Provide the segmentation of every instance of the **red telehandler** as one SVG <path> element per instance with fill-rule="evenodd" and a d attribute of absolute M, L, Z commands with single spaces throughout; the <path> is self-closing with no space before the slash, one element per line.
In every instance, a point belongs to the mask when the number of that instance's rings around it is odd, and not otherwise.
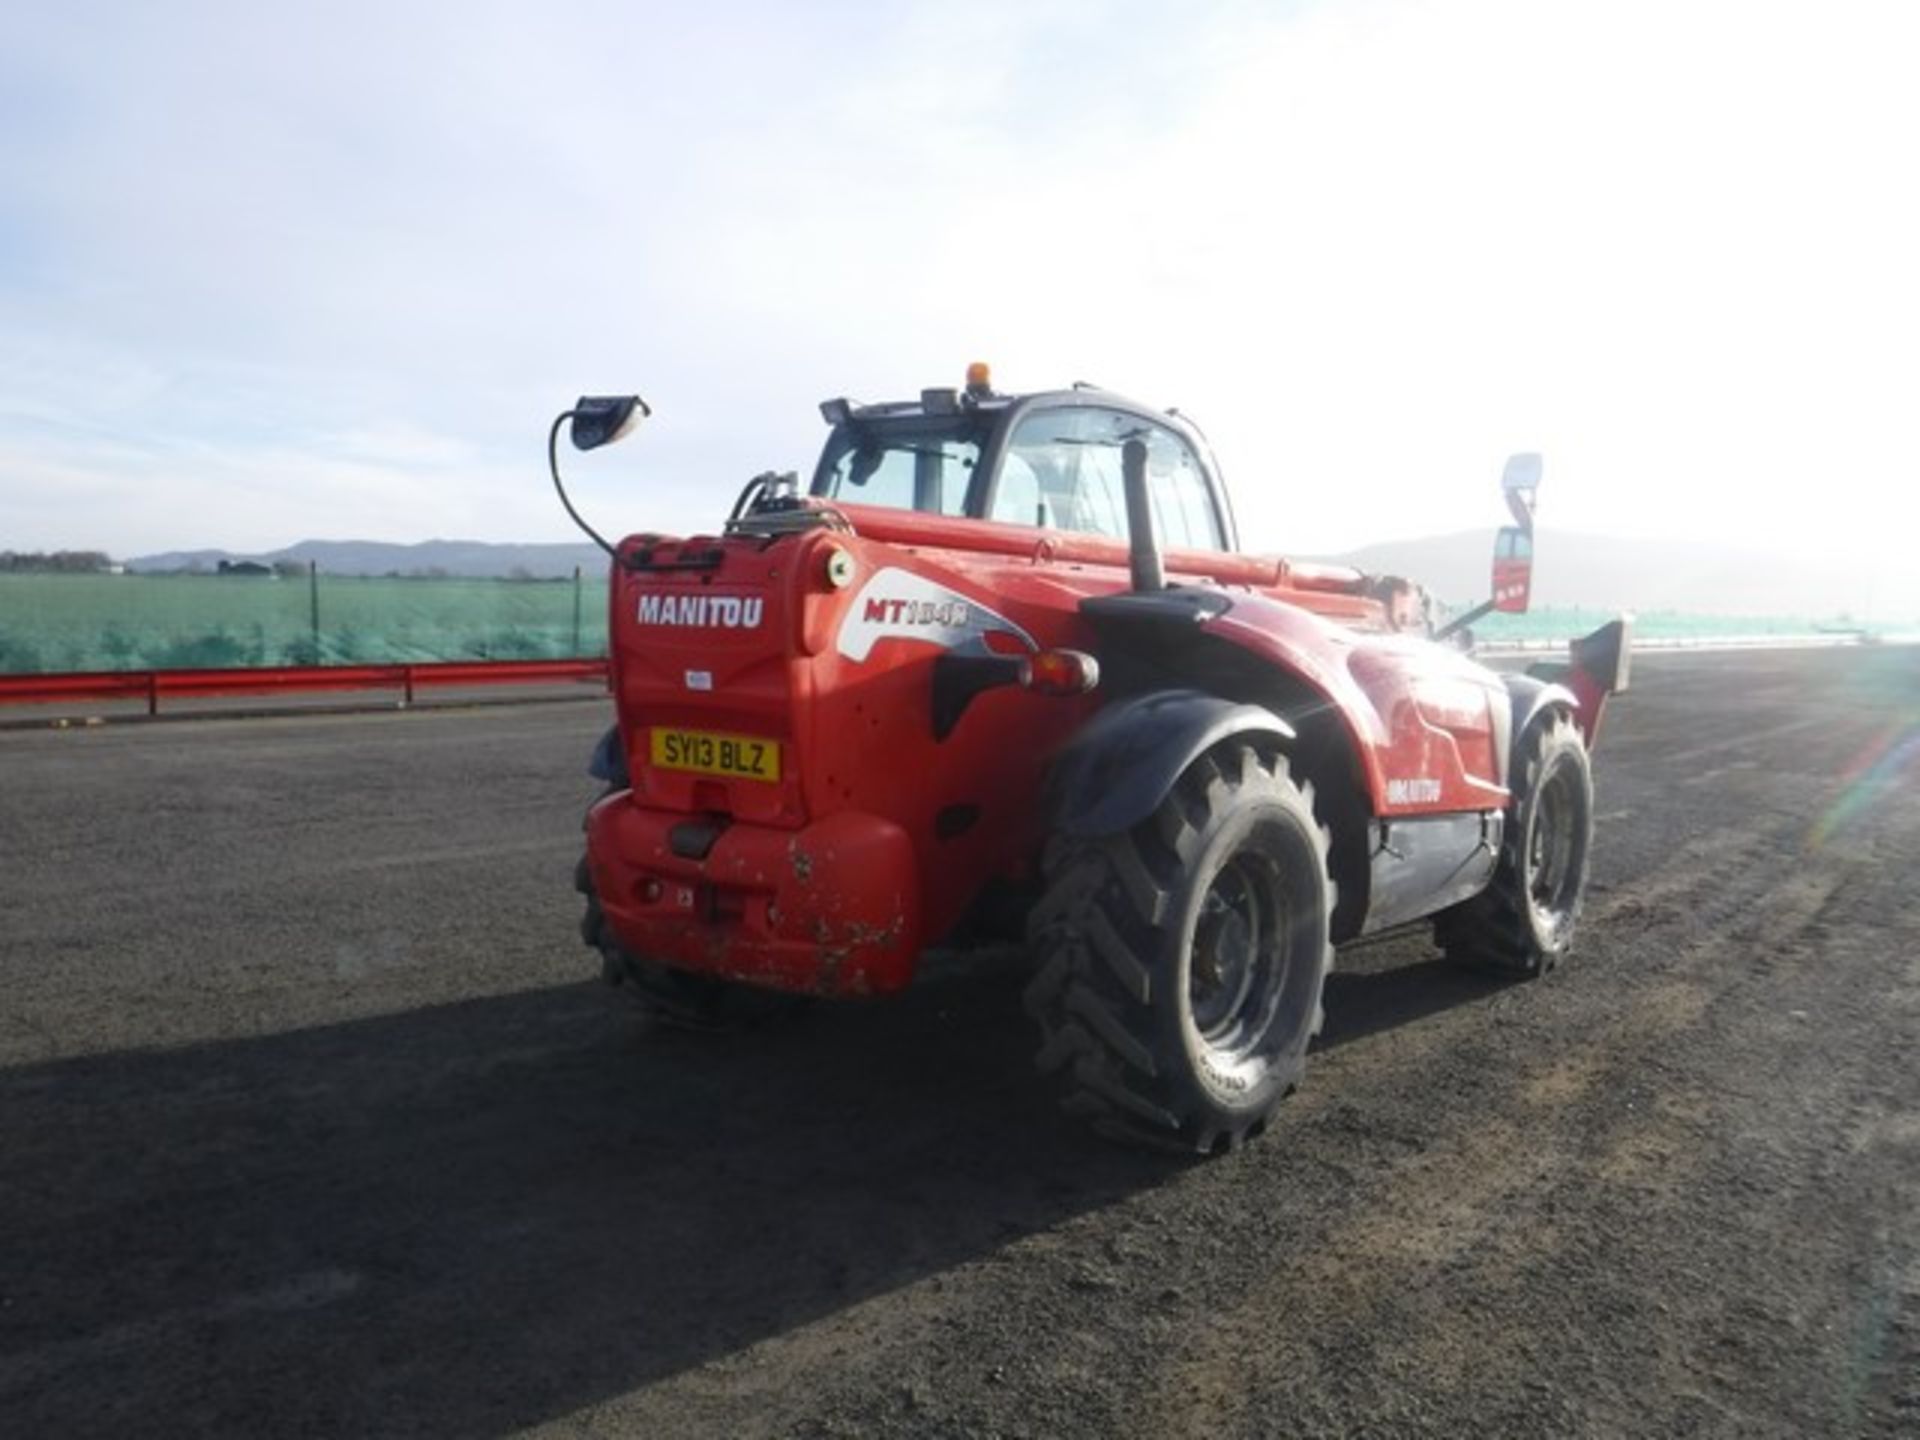
<path fill-rule="evenodd" d="M 548 452 L 563 505 L 611 555 L 611 682 L 618 718 L 591 762 L 608 790 L 587 817 L 584 936 L 606 968 L 664 1019 L 705 1027 L 749 1019 L 797 996 L 879 996 L 904 988 L 929 947 L 1025 944 L 1040 1067 L 1060 1076 L 1068 1107 L 1120 1138 L 1212 1153 L 1257 1133 L 1300 1078 L 1337 944 L 1428 922 L 1447 957 L 1521 977 L 1545 973 L 1571 946 L 1588 871 L 1593 809 L 1589 756 L 1608 696 L 1625 688 L 1629 645 L 1623 620 L 1578 641 L 1555 673 L 1495 673 L 1437 634 L 1418 586 L 1341 567 L 1238 553 L 1234 513 L 1205 439 L 1189 421 L 1094 388 L 1001 395 L 977 366 L 963 389 L 930 389 L 903 403 L 823 403 L 829 434 L 809 484 L 768 473 L 748 483 L 718 534 L 681 538 L 639 533 L 611 546 L 582 521 L 561 487 L 556 448 L 563 426 L 582 450 L 615 440 L 648 412 L 637 397 L 584 398 L 554 423 Z M 1505 480 L 1517 524 L 1500 532 L 1493 608 L 1525 608 L 1537 457 L 1517 456 Z"/>

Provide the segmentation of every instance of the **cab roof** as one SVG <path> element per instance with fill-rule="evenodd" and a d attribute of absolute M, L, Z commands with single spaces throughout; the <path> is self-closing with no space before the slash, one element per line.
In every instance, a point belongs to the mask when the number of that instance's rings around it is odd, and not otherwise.
<path fill-rule="evenodd" d="M 918 399 L 865 403 L 839 396 L 820 403 L 821 416 L 830 424 L 895 419 L 926 418 L 975 413 L 1000 413 L 1031 402 L 1101 404 L 1149 415 L 1158 415 L 1177 420 L 1184 419 L 1175 412 L 1160 410 L 1083 381 L 1069 389 L 1028 392 L 1019 394 L 935 387 L 922 390 Z"/>

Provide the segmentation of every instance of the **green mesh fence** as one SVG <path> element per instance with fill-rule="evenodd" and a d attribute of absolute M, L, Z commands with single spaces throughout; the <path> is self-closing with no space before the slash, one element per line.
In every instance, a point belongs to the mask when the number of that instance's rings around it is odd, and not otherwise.
<path fill-rule="evenodd" d="M 0 673 L 592 657 L 606 654 L 606 578 L 549 581 L 327 577 L 72 575 L 0 575 Z"/>
<path fill-rule="evenodd" d="M 1771 638 L 1785 640 L 1841 633 L 1882 634 L 1895 627 L 1873 624 L 1858 624 L 1843 617 L 1823 620 L 1794 617 L 1740 617 L 1691 614 L 1676 611 L 1633 611 L 1633 633 L 1637 640 L 1708 642 L 1722 640 Z M 1490 614 L 1472 623 L 1473 634 L 1481 642 L 1539 642 L 1562 640 L 1585 634 L 1617 617 L 1620 611 L 1550 606 L 1521 615 Z"/>
<path fill-rule="evenodd" d="M 0 674 L 65 671 L 592 657 L 606 654 L 604 576 L 549 581 L 406 578 L 0 574 Z M 1643 611 L 1634 618 L 1639 639 L 1694 641 L 1771 636 L 1791 639 L 1849 626 L 1847 622 L 1778 617 L 1740 618 Z M 1482 642 L 1544 642 L 1586 633 L 1615 616 L 1610 611 L 1550 607 L 1522 616 L 1488 615 L 1472 627 Z"/>

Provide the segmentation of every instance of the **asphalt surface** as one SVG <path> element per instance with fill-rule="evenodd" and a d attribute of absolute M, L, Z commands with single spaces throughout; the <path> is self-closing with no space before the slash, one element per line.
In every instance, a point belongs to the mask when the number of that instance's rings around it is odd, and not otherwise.
<path fill-rule="evenodd" d="M 600 704 L 0 732 L 0 1434 L 858 1435 L 1920 1434 L 1920 650 L 1890 648 L 1648 659 L 1600 744 L 1597 870 L 1578 955 L 1545 983 L 1505 986 L 1449 970 L 1419 936 L 1343 953 L 1308 1081 L 1257 1145 L 1214 1162 L 1168 1163 L 1083 1137 L 1030 1072 L 1016 973 L 947 974 L 898 1001 L 814 1009 L 792 1025 L 724 1040 L 652 1032 L 594 979 L 569 884 Z"/>

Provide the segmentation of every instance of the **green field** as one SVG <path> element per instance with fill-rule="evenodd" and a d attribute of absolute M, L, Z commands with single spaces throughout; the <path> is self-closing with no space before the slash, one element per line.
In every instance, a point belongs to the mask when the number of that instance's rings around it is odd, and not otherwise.
<path fill-rule="evenodd" d="M 0 574 L 0 674 L 92 670 L 557 658 L 605 654 L 606 580 L 533 581 L 319 577 L 317 616 L 308 580 L 255 577 Z"/>

